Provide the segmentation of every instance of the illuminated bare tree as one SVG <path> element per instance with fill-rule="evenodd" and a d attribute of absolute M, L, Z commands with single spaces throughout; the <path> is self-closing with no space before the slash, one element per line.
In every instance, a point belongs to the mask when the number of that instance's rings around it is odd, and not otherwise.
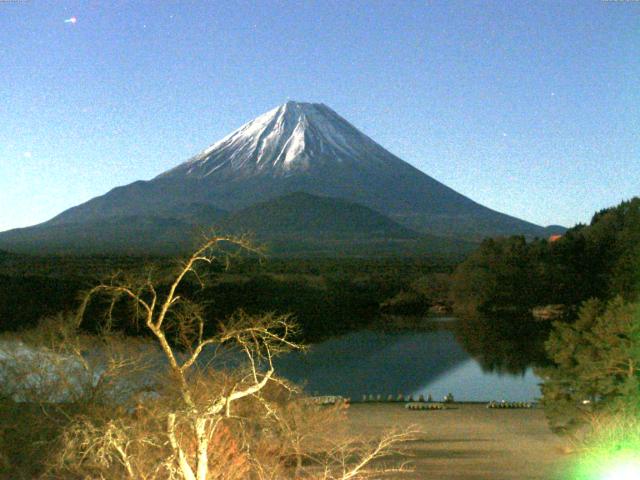
<path fill-rule="evenodd" d="M 111 306 L 122 297 L 128 298 L 141 313 L 143 323 L 157 341 L 167 361 L 171 376 L 176 383 L 182 402 L 181 408 L 166 414 L 166 432 L 181 478 L 189 480 L 204 480 L 209 478 L 209 445 L 211 437 L 222 418 L 231 416 L 233 403 L 248 396 L 258 396 L 260 391 L 270 382 L 275 381 L 273 356 L 285 349 L 299 349 L 299 345 L 291 340 L 295 328 L 287 316 L 267 315 L 253 318 L 241 312 L 237 314 L 215 335 L 206 337 L 204 316 L 201 307 L 178 294 L 179 287 L 188 274 L 201 281 L 197 268 L 200 264 L 210 264 L 215 261 L 221 244 L 231 244 L 244 250 L 256 251 L 245 239 L 214 235 L 190 256 L 178 270 L 165 295 L 160 295 L 150 278 L 135 287 L 129 283 L 115 281 L 109 284 L 98 285 L 88 292 L 78 312 L 78 322 L 82 321 L 90 301 L 95 295 L 109 295 L 112 299 Z M 249 373 L 237 381 L 228 389 L 201 401 L 194 390 L 199 383 L 192 381 L 192 370 L 196 370 L 199 358 L 206 346 L 223 345 L 230 343 L 239 346 L 248 361 Z M 188 455 L 182 438 L 178 430 L 186 418 L 189 424 L 195 440 L 195 456 Z M 168 339 L 169 330 L 176 331 L 177 347 Z"/>
<path fill-rule="evenodd" d="M 165 369 L 144 364 L 148 376 L 157 375 L 153 387 L 142 387 L 126 401 L 99 402 L 71 422 L 60 438 L 59 455 L 51 462 L 53 475 L 65 474 L 65 478 L 108 478 L 197 480 L 257 478 L 358 479 L 378 477 L 385 472 L 406 471 L 406 466 L 386 467 L 377 462 L 392 451 L 395 445 L 416 435 L 414 431 L 390 433 L 377 442 L 355 442 L 347 436 L 337 438 L 331 411 L 305 401 L 295 388 L 275 375 L 274 357 L 285 351 L 303 348 L 295 341 L 297 328 L 288 315 L 267 314 L 256 316 L 239 311 L 208 335 L 204 307 L 186 298 L 183 282 L 190 276 L 204 286 L 202 267 L 217 261 L 226 261 L 229 248 L 259 253 L 246 239 L 215 235 L 209 239 L 178 267 L 164 287 L 150 276 L 137 281 L 117 276 L 91 289 L 84 298 L 76 318 L 77 328 L 94 308 L 93 300 L 107 299 L 105 337 L 109 337 L 109 329 L 114 313 L 122 302 L 134 307 L 134 315 L 158 346 Z M 213 352 L 227 353 L 231 350 L 233 365 L 227 369 L 207 364 Z M 123 356 L 117 356 L 116 371 L 141 370 L 139 362 L 128 364 Z M 109 377 L 110 391 L 118 384 Z M 83 358 L 81 350 L 77 349 L 78 358 Z"/>

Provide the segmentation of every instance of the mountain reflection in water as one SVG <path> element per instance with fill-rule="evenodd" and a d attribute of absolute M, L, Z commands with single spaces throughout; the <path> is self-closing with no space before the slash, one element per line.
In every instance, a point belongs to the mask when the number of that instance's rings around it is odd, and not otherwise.
<path fill-rule="evenodd" d="M 280 375 L 302 385 L 309 394 L 331 394 L 347 396 L 359 401 L 364 394 L 381 395 L 383 399 L 390 395 L 432 395 L 434 400 L 439 400 L 450 391 L 457 400 L 482 401 L 507 399 L 513 401 L 532 401 L 540 395 L 538 384 L 539 380 L 524 363 L 523 356 L 514 368 L 501 367 L 490 371 L 468 353 L 462 346 L 461 335 L 470 332 L 480 335 L 478 331 L 463 329 L 460 321 L 434 322 L 422 320 L 424 328 L 411 331 L 393 331 L 367 330 L 351 333 L 311 345 L 306 353 L 294 352 L 277 359 L 276 370 Z M 512 345 L 506 348 L 510 352 L 518 349 Z"/>

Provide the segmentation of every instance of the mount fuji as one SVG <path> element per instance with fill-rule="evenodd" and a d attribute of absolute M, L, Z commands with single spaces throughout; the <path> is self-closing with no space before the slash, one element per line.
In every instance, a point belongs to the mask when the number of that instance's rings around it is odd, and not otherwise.
<path fill-rule="evenodd" d="M 405 239 L 428 235 L 476 241 L 486 236 L 518 234 L 543 237 L 556 232 L 556 228 L 545 228 L 487 208 L 444 185 L 392 154 L 324 104 L 288 102 L 251 121 L 188 160 L 148 181 L 138 181 L 112 190 L 104 195 L 67 210 L 41 225 L 0 233 L 0 248 L 11 250 L 39 249 L 66 250 L 82 246 L 82 250 L 122 250 L 151 249 L 167 250 L 170 245 L 179 246 L 186 227 L 216 225 L 232 231 L 237 229 L 237 222 L 250 229 L 242 213 L 253 209 L 248 218 L 261 218 L 260 207 L 274 216 L 274 208 L 289 212 L 291 221 L 285 230 L 303 238 L 306 223 L 296 223 L 301 216 L 307 219 L 332 211 L 336 218 L 349 222 L 351 217 L 344 211 L 357 211 L 359 225 L 365 227 L 367 214 L 377 226 L 376 234 L 379 239 L 400 238 Z M 267 218 L 262 218 L 255 232 L 264 237 L 273 236 Z M 364 227 L 362 238 L 371 238 L 371 232 Z M 331 237 L 335 232 L 328 225 L 325 237 Z M 299 206 L 287 204 L 301 199 L 306 200 Z M 327 202 L 333 202 L 328 211 Z M 304 197 L 291 194 L 304 193 Z"/>

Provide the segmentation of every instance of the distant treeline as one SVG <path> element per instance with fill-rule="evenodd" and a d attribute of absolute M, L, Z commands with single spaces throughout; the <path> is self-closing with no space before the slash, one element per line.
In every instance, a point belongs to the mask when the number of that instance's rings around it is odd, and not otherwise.
<path fill-rule="evenodd" d="M 590 225 L 578 225 L 553 241 L 544 239 L 528 242 L 522 237 L 517 237 L 485 240 L 477 250 L 458 266 L 452 278 L 451 295 L 457 310 L 463 312 L 495 313 L 500 312 L 526 312 L 539 305 L 558 304 L 575 307 L 589 298 L 610 299 L 618 295 L 627 300 L 635 299 L 640 289 L 640 198 L 634 198 L 615 207 L 602 210 L 594 215 Z"/>
<path fill-rule="evenodd" d="M 304 340 L 312 341 L 367 325 L 383 310 L 424 314 L 431 303 L 441 303 L 446 296 L 446 278 L 453 268 L 450 264 L 424 258 L 372 259 L 276 259 L 260 262 L 255 258 L 234 258 L 227 268 L 222 264 L 212 266 L 206 274 L 211 280 L 203 290 L 195 279 L 185 283 L 185 293 L 204 304 L 212 329 L 239 307 L 250 313 L 268 312 L 291 313 L 302 328 Z M 5 254 L 0 257 L 0 331 L 17 330 L 34 325 L 42 317 L 77 308 L 82 292 L 97 284 L 100 278 L 107 278 L 109 273 L 121 272 L 134 278 L 153 268 L 158 276 L 177 261 L 169 258 L 115 257 L 78 257 L 68 256 L 34 257 Z M 136 328 L 130 321 L 131 313 L 122 305 L 113 310 L 122 329 L 135 334 Z M 96 317 L 95 325 L 101 324 L 101 319 Z"/>
<path fill-rule="evenodd" d="M 587 299 L 596 298 L 605 303 L 618 296 L 623 301 L 633 301 L 640 291 L 640 199 L 636 198 L 595 214 L 589 226 L 579 225 L 567 231 L 562 237 L 529 241 L 520 236 L 485 240 L 476 251 L 459 264 L 450 278 L 450 295 L 456 314 L 461 320 L 458 325 L 457 337 L 468 352 L 476 358 L 485 369 L 523 373 L 531 365 L 548 366 L 550 361 L 545 345 L 553 329 L 553 322 L 535 318 L 532 314 L 533 307 L 548 307 L 543 309 L 558 314 L 555 318 L 570 326 L 576 321 L 581 306 Z"/>

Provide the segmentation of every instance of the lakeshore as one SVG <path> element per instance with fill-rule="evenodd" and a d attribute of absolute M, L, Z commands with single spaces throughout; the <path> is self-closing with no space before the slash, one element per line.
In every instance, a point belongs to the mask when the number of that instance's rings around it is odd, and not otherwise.
<path fill-rule="evenodd" d="M 405 409 L 403 403 L 356 403 L 349 407 L 347 415 L 349 431 L 367 438 L 375 438 L 391 428 L 405 428 L 415 424 L 421 432 L 416 439 L 400 447 L 399 451 L 411 462 L 414 472 L 385 478 L 446 480 L 559 480 L 559 473 L 572 456 L 567 453 L 569 443 L 550 432 L 542 409 L 487 409 L 484 405 L 468 403 L 452 405 L 450 409 L 437 411 L 414 411 Z M 392 459 L 402 460 L 399 455 Z"/>

